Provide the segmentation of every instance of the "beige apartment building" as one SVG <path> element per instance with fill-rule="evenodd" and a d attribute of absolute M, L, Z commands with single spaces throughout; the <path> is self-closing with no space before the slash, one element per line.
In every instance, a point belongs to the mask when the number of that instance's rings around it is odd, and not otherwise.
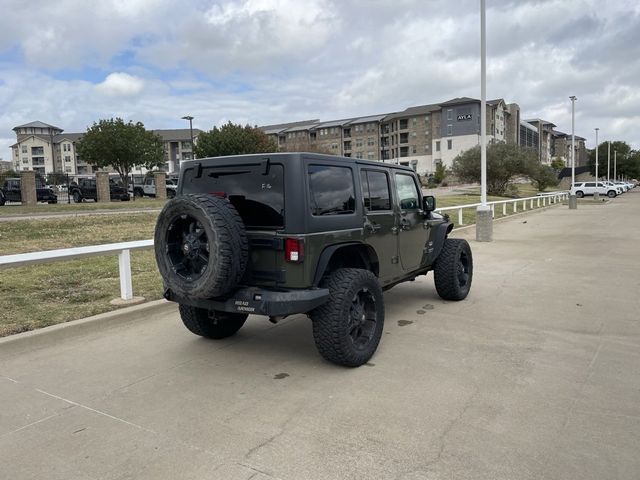
<path fill-rule="evenodd" d="M 411 107 L 399 112 L 322 122 L 317 119 L 299 122 L 259 127 L 276 141 L 281 150 L 318 150 L 342 156 L 396 163 L 412 166 L 418 173 L 425 174 L 433 173 L 438 163 L 450 167 L 454 158 L 463 151 L 478 145 L 480 140 L 480 100 L 464 97 L 441 103 Z M 487 101 L 487 121 L 489 141 L 519 142 L 520 111 L 517 104 L 507 104 L 501 99 Z"/>
<path fill-rule="evenodd" d="M 78 155 L 76 145 L 84 133 L 67 133 L 61 128 L 38 121 L 14 127 L 17 139 L 16 143 L 12 145 L 12 167 L 17 171 L 32 170 L 43 176 L 52 173 L 63 173 L 71 175 L 93 174 L 95 170 Z M 166 164 L 163 169 L 171 173 L 179 171 L 181 161 L 193 159 L 193 147 L 191 141 L 191 133 L 189 129 L 173 129 L 169 130 L 152 130 L 163 139 Z M 201 132 L 199 129 L 193 129 L 194 141 Z M 143 168 L 137 168 L 136 173 L 144 174 L 147 170 Z"/>

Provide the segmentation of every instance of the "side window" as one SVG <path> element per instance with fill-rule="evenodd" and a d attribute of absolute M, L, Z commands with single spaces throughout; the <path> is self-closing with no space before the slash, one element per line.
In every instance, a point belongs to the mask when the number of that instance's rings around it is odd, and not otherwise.
<path fill-rule="evenodd" d="M 401 209 L 405 210 L 410 209 L 416 209 L 420 208 L 419 199 L 419 192 L 412 176 L 404 174 L 396 173 L 395 180 L 396 178 L 396 187 L 399 205 Z"/>
<path fill-rule="evenodd" d="M 353 174 L 351 168 L 332 166 L 310 165 L 308 170 L 311 202 L 310 202 L 311 214 L 315 216 L 346 214 L 350 214 L 355 212 L 355 192 Z"/>
<path fill-rule="evenodd" d="M 386 172 L 361 170 L 361 176 L 362 188 L 365 208 L 371 211 L 380 211 L 391 210 L 391 204 L 389 184 Z"/>

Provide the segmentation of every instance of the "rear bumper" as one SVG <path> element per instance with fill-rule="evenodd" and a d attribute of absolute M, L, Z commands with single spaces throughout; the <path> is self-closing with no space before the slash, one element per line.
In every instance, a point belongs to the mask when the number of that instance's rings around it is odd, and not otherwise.
<path fill-rule="evenodd" d="M 169 289 L 165 289 L 164 297 L 170 301 L 202 308 L 228 312 L 253 314 L 274 317 L 308 312 L 326 302 L 329 297 L 329 290 L 321 288 L 276 291 L 253 287 L 245 287 L 234 291 L 229 297 L 214 299 L 195 299 L 177 295 Z"/>

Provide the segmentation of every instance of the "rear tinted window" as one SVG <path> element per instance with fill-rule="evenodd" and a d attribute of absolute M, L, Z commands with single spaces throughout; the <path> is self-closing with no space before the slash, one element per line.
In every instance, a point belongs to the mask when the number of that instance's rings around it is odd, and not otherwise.
<path fill-rule="evenodd" d="M 372 211 L 382 211 L 391 209 L 390 192 L 387 174 L 383 172 L 362 170 L 361 175 L 362 186 L 365 209 Z"/>
<path fill-rule="evenodd" d="M 310 207 L 312 215 L 317 216 L 345 214 L 350 214 L 355 212 L 355 190 L 352 169 L 345 167 L 310 165 L 308 171 L 309 175 L 310 195 Z"/>
<path fill-rule="evenodd" d="M 181 193 L 208 193 L 223 196 L 229 199 L 238 211 L 244 223 L 247 228 L 284 228 L 284 192 L 283 169 L 282 165 L 270 164 L 266 175 L 265 167 L 261 165 L 245 165 L 213 167 L 204 167 L 200 178 L 196 178 L 196 171 L 192 169 L 186 171 Z"/>

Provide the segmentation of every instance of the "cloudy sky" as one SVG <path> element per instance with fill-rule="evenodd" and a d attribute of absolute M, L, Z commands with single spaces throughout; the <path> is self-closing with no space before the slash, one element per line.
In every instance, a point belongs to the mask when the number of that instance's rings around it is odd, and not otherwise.
<path fill-rule="evenodd" d="M 207 129 L 225 122 L 266 124 L 317 118 L 324 120 L 397 111 L 413 105 L 441 102 L 457 96 L 480 97 L 479 0 L 101 0 L 97 2 L 82 0 L 0 0 L 0 157 L 11 160 L 9 145 L 15 142 L 13 126 L 36 120 L 54 124 L 69 132 L 83 132 L 94 120 L 116 116 L 142 122 L 149 128 L 183 128 L 188 125 L 180 116 L 194 115 L 194 127 Z M 540 117 L 553 122 L 563 131 L 571 132 L 570 95 L 576 95 L 576 134 L 586 137 L 590 148 L 594 145 L 594 127 L 600 127 L 600 140 L 620 139 L 640 149 L 640 3 L 636 0 L 515 0 L 487 0 L 488 97 L 519 103 L 523 118 Z"/>

